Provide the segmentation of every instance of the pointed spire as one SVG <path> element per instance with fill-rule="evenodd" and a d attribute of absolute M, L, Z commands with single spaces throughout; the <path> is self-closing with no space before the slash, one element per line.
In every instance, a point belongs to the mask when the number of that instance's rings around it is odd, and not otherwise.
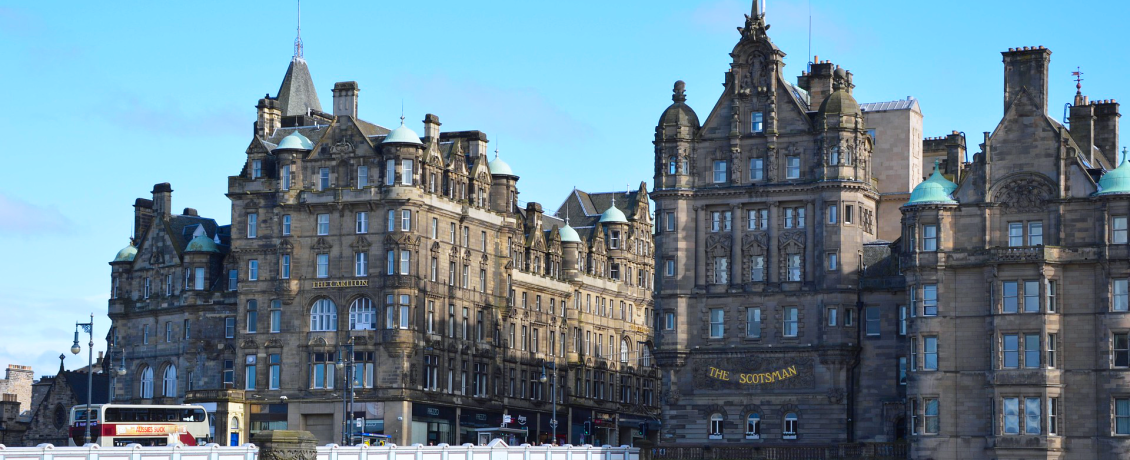
<path fill-rule="evenodd" d="M 752 8 L 750 18 L 756 18 L 760 16 L 764 16 L 765 12 L 765 0 L 753 0 L 752 4 Z"/>
<path fill-rule="evenodd" d="M 302 1 L 298 0 L 297 13 L 297 31 L 296 38 L 294 44 L 294 59 L 303 59 L 303 52 L 301 36 L 301 2 Z"/>

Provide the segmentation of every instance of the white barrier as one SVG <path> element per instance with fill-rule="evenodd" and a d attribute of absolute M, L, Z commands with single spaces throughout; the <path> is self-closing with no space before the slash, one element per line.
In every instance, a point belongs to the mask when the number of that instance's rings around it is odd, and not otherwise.
<path fill-rule="evenodd" d="M 317 447 L 317 460 L 639 460 L 639 449 L 626 446 L 614 447 L 606 445 L 599 447 L 589 445 L 577 446 L 568 445 L 560 446 L 509 446 L 500 440 L 494 440 L 489 445 L 477 446 L 472 444 L 427 446 L 417 444 L 410 446 L 340 446 L 333 444 Z M 201 446 L 144 447 L 137 445 L 122 447 L 103 447 L 92 444 L 82 447 L 56 447 L 50 444 L 43 444 L 36 447 L 6 447 L 0 443 L 0 460 L 258 460 L 259 448 L 252 444 L 235 447 L 229 447 L 212 444 Z"/>

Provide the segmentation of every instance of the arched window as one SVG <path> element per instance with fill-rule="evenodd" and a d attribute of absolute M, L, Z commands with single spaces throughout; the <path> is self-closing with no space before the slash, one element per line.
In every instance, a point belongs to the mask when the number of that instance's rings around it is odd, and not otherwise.
<path fill-rule="evenodd" d="M 620 361 L 622 364 L 626 364 L 629 362 L 630 348 L 630 343 L 626 338 L 621 339 Z"/>
<path fill-rule="evenodd" d="M 153 398 L 153 383 L 154 376 L 153 369 L 148 366 L 143 366 L 139 373 L 141 377 L 140 382 L 140 386 L 139 397 L 144 399 Z"/>
<path fill-rule="evenodd" d="M 783 439 L 797 439 L 798 425 L 798 418 L 796 412 L 788 412 L 784 418 L 782 436 Z"/>
<path fill-rule="evenodd" d="M 668 174 L 673 175 L 677 174 L 677 158 L 675 157 L 671 157 L 669 161 Z"/>
<path fill-rule="evenodd" d="M 760 439 L 761 432 L 760 415 L 757 413 L 752 413 L 747 416 L 746 427 L 746 439 Z"/>
<path fill-rule="evenodd" d="M 229 430 L 239 430 L 240 428 L 240 422 L 238 417 L 236 417 L 232 416 L 231 421 L 229 426 Z"/>
<path fill-rule="evenodd" d="M 177 390 L 177 371 L 175 365 L 170 364 L 165 367 L 163 374 L 162 387 L 162 396 L 167 397 L 175 397 Z"/>
<path fill-rule="evenodd" d="M 375 310 L 370 299 L 363 297 L 355 300 L 350 307 L 349 314 L 350 330 L 373 330 L 376 319 L 376 315 Z"/>
<path fill-rule="evenodd" d="M 323 298 L 316 301 L 311 308 L 310 319 L 310 331 L 336 331 L 336 325 L 337 319 L 336 310 L 336 306 L 332 300 Z"/>
<path fill-rule="evenodd" d="M 722 439 L 723 429 L 723 417 L 720 413 L 715 413 L 710 416 L 710 426 L 709 439 Z"/>
<path fill-rule="evenodd" d="M 639 350 L 639 358 L 641 367 L 651 367 L 652 363 L 652 357 L 649 345 L 643 344 Z"/>

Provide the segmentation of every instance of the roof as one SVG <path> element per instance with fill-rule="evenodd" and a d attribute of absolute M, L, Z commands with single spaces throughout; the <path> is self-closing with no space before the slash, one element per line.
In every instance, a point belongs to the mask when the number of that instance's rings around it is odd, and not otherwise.
<path fill-rule="evenodd" d="M 405 143 L 419 145 L 423 145 L 418 135 L 412 130 L 404 125 L 402 120 L 401 124 L 398 128 L 391 130 L 381 143 Z"/>
<path fill-rule="evenodd" d="M 84 372 L 66 371 L 61 374 L 64 378 L 65 383 L 70 387 L 78 404 L 87 404 L 87 374 Z M 104 373 L 95 373 L 90 377 L 92 382 L 91 390 L 92 396 L 90 404 L 103 404 L 108 402 L 107 400 L 109 388 L 108 381 L 108 376 Z M 59 382 L 58 377 L 55 382 Z"/>
<path fill-rule="evenodd" d="M 918 105 L 917 99 L 909 97 L 907 99 L 894 101 L 865 103 L 860 104 L 860 109 L 865 112 L 893 111 L 898 110 L 914 110 Z"/>
<path fill-rule="evenodd" d="M 212 252 L 217 253 L 221 252 L 213 239 L 203 235 L 193 238 L 185 248 L 185 252 Z"/>
<path fill-rule="evenodd" d="M 1103 174 L 1098 183 L 1099 191 L 1094 194 L 1097 195 L 1130 194 L 1130 163 L 1124 157 L 1122 163 L 1115 169 Z"/>
<path fill-rule="evenodd" d="M 824 114 L 856 114 L 860 113 L 860 106 L 850 94 L 845 89 L 840 89 L 831 93 L 821 104 L 819 111 Z"/>
<path fill-rule="evenodd" d="M 114 262 L 132 262 L 136 256 L 137 252 L 137 248 L 131 242 L 128 246 L 120 250 L 117 254 L 113 261 Z"/>
<path fill-rule="evenodd" d="M 316 93 L 316 89 L 305 61 L 300 57 L 293 57 L 285 75 L 276 98 L 283 116 L 300 115 L 305 115 L 309 109 L 321 111 L 321 106 Z"/>
<path fill-rule="evenodd" d="M 602 223 L 626 223 L 627 219 L 623 212 L 616 207 L 614 204 L 609 207 L 602 214 L 599 221 Z"/>
<path fill-rule="evenodd" d="M 913 190 L 908 201 L 904 206 L 909 206 L 923 204 L 957 204 L 951 194 L 957 187 L 954 183 L 945 178 L 936 165 L 933 174 L 926 180 L 916 186 Z"/>
<path fill-rule="evenodd" d="M 288 135 L 279 142 L 277 149 L 312 150 L 314 146 L 312 142 L 300 133 L 296 131 Z"/>
<path fill-rule="evenodd" d="M 498 157 L 496 152 L 495 158 L 489 162 L 489 168 L 492 175 L 500 175 L 515 176 L 515 175 L 509 165 L 504 161 Z"/>

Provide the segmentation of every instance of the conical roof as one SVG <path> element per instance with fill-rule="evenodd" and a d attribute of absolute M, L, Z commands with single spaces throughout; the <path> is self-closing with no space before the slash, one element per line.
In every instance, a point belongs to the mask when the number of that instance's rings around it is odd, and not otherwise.
<path fill-rule="evenodd" d="M 287 70 L 276 98 L 283 116 L 300 115 L 305 115 L 308 110 L 322 111 L 315 87 L 305 60 L 300 57 L 294 56 Z"/>
<path fill-rule="evenodd" d="M 1098 183 L 1099 191 L 1094 195 L 1103 195 L 1126 194 L 1130 193 L 1130 163 L 1128 163 L 1126 156 L 1126 149 L 1123 149 L 1123 161 L 1118 167 L 1104 174 L 1100 179 Z"/>
<path fill-rule="evenodd" d="M 567 223 L 565 226 L 559 229 L 559 234 L 560 238 L 563 243 L 568 242 L 581 242 L 580 236 L 576 230 L 569 225 Z"/>

